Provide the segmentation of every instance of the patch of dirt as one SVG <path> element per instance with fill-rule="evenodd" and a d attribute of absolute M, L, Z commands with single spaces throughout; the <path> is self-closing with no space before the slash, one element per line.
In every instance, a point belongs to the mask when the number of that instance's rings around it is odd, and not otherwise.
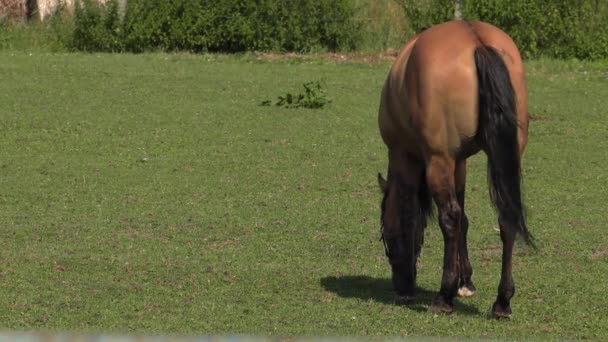
<path fill-rule="evenodd" d="M 494 260 L 498 260 L 502 254 L 502 245 L 496 244 L 492 244 L 483 249 L 480 249 L 479 252 L 480 256 L 479 261 L 481 266 L 486 266 L 489 264 Z"/>
<path fill-rule="evenodd" d="M 547 326 L 549 325 L 542 327 L 541 330 L 543 333 L 550 333 L 554 331 L 554 328 L 551 326 Z"/>
<path fill-rule="evenodd" d="M 479 253 L 479 261 L 482 266 L 486 266 L 493 262 L 501 262 L 502 258 L 502 249 L 503 247 L 501 243 L 497 244 L 491 244 L 484 248 L 477 250 L 472 250 L 469 246 L 469 251 Z M 518 257 L 529 255 L 534 253 L 533 249 L 529 247 L 524 245 L 520 240 L 514 247 L 513 252 L 513 256 Z M 512 267 L 516 267 L 515 265 Z"/>
<path fill-rule="evenodd" d="M 269 60 L 318 60 L 329 61 L 339 63 L 349 63 L 347 62 L 374 64 L 392 62 L 396 59 L 399 51 L 395 49 L 390 49 L 379 53 L 366 53 L 362 52 L 344 53 L 318 53 L 312 54 L 282 53 L 276 53 L 256 52 L 255 56 L 260 59 Z"/>
<path fill-rule="evenodd" d="M 240 278 L 235 274 L 228 271 L 222 271 L 212 266 L 208 266 L 206 269 L 206 272 L 214 276 L 218 279 L 226 283 L 232 284 L 236 283 L 240 281 Z"/>
<path fill-rule="evenodd" d="M 600 260 L 606 258 L 608 259 L 608 248 L 602 248 L 604 249 L 600 249 L 593 252 L 591 258 L 594 261 Z"/>
<path fill-rule="evenodd" d="M 531 121 L 552 121 L 552 119 L 550 118 L 539 115 L 537 115 L 529 114 L 530 120 Z"/>
<path fill-rule="evenodd" d="M 233 248 L 238 248 L 241 246 L 237 243 L 239 242 L 235 239 L 226 239 L 228 240 L 220 241 L 208 242 L 207 247 L 212 250 L 223 250 L 223 249 L 232 247 Z M 204 242 L 207 239 L 203 239 Z"/>

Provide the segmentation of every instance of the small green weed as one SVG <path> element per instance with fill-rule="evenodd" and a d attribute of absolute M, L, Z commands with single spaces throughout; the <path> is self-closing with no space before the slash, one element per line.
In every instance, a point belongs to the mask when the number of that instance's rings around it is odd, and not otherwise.
<path fill-rule="evenodd" d="M 299 107 L 314 109 L 321 108 L 332 101 L 326 94 L 319 81 L 311 81 L 303 84 L 304 92 L 296 95 L 289 93 L 279 97 L 275 105 L 290 108 L 301 108 Z M 270 106 L 273 102 L 270 100 L 265 100 L 260 104 L 264 106 Z"/>

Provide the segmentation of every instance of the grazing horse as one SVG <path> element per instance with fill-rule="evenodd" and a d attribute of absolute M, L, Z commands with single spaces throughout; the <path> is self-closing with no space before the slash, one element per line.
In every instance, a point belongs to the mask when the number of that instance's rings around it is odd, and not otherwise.
<path fill-rule="evenodd" d="M 383 195 L 381 210 L 382 237 L 391 269 L 396 304 L 406 304 L 414 300 L 416 285 L 416 261 L 422 247 L 424 230 L 434 200 L 437 207 L 439 223 L 444 241 L 443 275 L 439 292 L 431 304 L 430 311 L 449 313 L 453 311 L 453 298 L 457 295 L 468 297 L 475 293 L 467 247 L 468 220 L 465 214 L 466 159 L 483 149 L 488 158 L 488 180 L 491 200 L 497 212 L 501 239 L 503 244 L 501 277 L 492 313 L 496 318 L 511 317 L 510 301 L 515 290 L 512 274 L 512 251 L 516 235 L 521 235 L 528 244 L 534 246 L 533 239 L 527 230 L 522 202 L 520 161 L 526 144 L 529 117 L 523 64 L 516 45 L 508 35 L 492 25 L 477 21 L 451 21 L 427 29 L 410 40 L 399 54 L 390 71 L 383 87 L 379 111 L 379 126 L 382 138 L 388 149 L 388 173 L 386 182 L 379 173 L 378 179 Z"/>

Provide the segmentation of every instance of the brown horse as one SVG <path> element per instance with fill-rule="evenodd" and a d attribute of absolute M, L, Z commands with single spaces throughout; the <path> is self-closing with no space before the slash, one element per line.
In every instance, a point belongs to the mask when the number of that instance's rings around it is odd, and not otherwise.
<path fill-rule="evenodd" d="M 466 168 L 466 158 L 483 150 L 488 158 L 488 180 L 491 199 L 497 211 L 503 249 L 501 278 L 492 312 L 495 317 L 509 317 L 511 313 L 510 302 L 515 290 L 511 272 L 513 243 L 518 233 L 533 247 L 533 240 L 526 227 L 520 187 L 521 178 L 520 161 L 526 144 L 529 117 L 523 64 L 518 49 L 510 37 L 498 28 L 484 22 L 450 21 L 430 28 L 411 39 L 400 52 L 389 73 L 382 91 L 379 113 L 380 134 L 388 148 L 389 163 L 387 180 L 377 175 L 383 193 L 381 221 L 384 246 L 391 267 L 396 304 L 406 304 L 414 299 L 416 284 L 416 261 L 422 246 L 424 228 L 434 200 L 444 241 L 444 263 L 441 287 L 429 310 L 435 312 L 452 312 L 454 296 L 472 296 L 476 290 L 471 279 L 472 269 L 468 256 L 467 239 L 468 221 L 464 211 Z"/>

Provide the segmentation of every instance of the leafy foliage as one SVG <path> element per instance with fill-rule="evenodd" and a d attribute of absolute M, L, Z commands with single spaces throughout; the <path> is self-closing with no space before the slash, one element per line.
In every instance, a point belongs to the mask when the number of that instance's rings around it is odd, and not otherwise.
<path fill-rule="evenodd" d="M 540 0 L 514 0 L 510 1 L 486 0 L 470 0 L 465 2 L 465 9 L 467 17 L 493 23 L 510 33 L 526 57 L 535 57 L 543 55 L 560 58 L 599 59 L 608 57 L 608 36 L 606 35 L 608 15 L 608 3 L 594 0 L 581 0 L 577 1 L 563 0 L 546 1 Z"/>
<path fill-rule="evenodd" d="M 128 0 L 125 9 L 119 8 L 117 0 L 107 0 L 104 6 L 93 0 L 77 1 L 74 15 L 68 11 L 58 11 L 51 20 L 40 23 L 32 20 L 26 24 L 2 21 L 0 33 L 0 49 L 37 49 L 49 47 L 53 50 L 67 49 L 80 51 L 131 52 L 162 51 L 217 52 L 266 51 L 303 53 L 321 51 L 383 50 L 400 47 L 413 33 L 453 18 L 454 0 L 300 0 L 294 1 L 272 0 Z M 525 58 L 550 57 L 564 59 L 599 60 L 608 57 L 608 2 L 601 0 L 509 0 L 462 0 L 464 19 L 479 19 L 496 25 L 511 35 Z"/>
<path fill-rule="evenodd" d="M 289 93 L 278 97 L 278 99 L 275 104 L 276 106 L 280 106 L 288 108 L 300 108 L 300 107 L 313 109 L 322 108 L 327 104 L 333 102 L 327 96 L 319 81 L 312 81 L 303 83 L 304 93 L 295 94 Z M 261 103 L 266 106 L 272 105 L 270 100 L 267 100 Z"/>
<path fill-rule="evenodd" d="M 356 48 L 360 37 L 358 24 L 353 20 L 355 11 L 350 0 L 317 0 L 294 1 L 266 0 L 130 0 L 127 5 L 124 20 L 120 20 L 116 0 L 111 0 L 105 5 L 98 5 L 86 0 L 75 12 L 74 48 L 85 51 L 121 51 L 140 52 L 152 50 L 174 51 L 181 50 L 196 52 L 233 52 L 263 50 L 307 52 L 315 50 L 352 50 Z"/>
<path fill-rule="evenodd" d="M 420 32 L 433 25 L 453 19 L 453 0 L 395 0 L 402 8 L 410 22 L 410 25 L 414 32 Z"/>
<path fill-rule="evenodd" d="M 537 57 L 542 55 L 559 58 L 600 59 L 608 57 L 608 24 L 608 2 L 595 0 L 556 0 L 552 1 L 538 0 L 465 0 L 463 11 L 465 19 L 477 19 L 494 24 L 509 33 L 516 43 L 525 57 Z M 418 32 L 430 26 L 453 19 L 453 0 L 395 0 L 400 4 L 407 16 L 414 31 Z"/>
<path fill-rule="evenodd" d="M 118 10 L 118 4 L 117 0 L 108 0 L 104 5 L 90 0 L 83 0 L 82 3 L 78 1 L 75 2 L 74 19 L 74 26 L 72 38 L 68 43 L 70 48 L 77 50 L 90 52 L 95 51 L 102 51 L 113 52 L 122 51 L 121 30 L 121 19 Z"/>

